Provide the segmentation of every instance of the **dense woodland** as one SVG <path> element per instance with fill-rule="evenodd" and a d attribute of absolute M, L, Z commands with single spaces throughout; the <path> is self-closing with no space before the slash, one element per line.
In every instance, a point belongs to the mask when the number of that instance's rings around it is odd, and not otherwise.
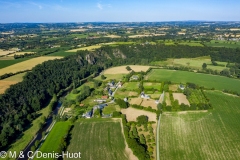
<path fill-rule="evenodd" d="M 35 67 L 32 71 L 27 73 L 22 82 L 12 86 L 2 95 L 0 97 L 0 128 L 1 132 L 0 137 L 0 149 L 3 149 L 7 147 L 19 137 L 24 130 L 28 128 L 32 120 L 38 116 L 36 112 L 43 108 L 49 102 L 53 95 L 58 93 L 62 89 L 66 88 L 72 84 L 80 85 L 80 80 L 94 73 L 98 73 L 102 70 L 114 66 L 129 64 L 137 64 L 146 65 L 153 61 L 165 60 L 168 58 L 191 58 L 210 55 L 214 61 L 228 61 L 235 64 L 233 67 L 236 71 L 234 73 L 239 75 L 240 63 L 240 49 L 219 48 L 203 47 L 193 47 L 181 45 L 177 45 L 167 46 L 163 44 L 159 44 L 155 45 L 131 45 L 109 46 L 105 46 L 95 51 L 80 51 L 75 55 L 69 56 L 62 59 L 49 61 Z"/>

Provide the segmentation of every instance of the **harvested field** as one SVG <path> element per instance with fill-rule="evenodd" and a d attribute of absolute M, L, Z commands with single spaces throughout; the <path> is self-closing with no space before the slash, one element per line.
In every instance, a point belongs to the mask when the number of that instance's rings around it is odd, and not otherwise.
<path fill-rule="evenodd" d="M 3 80 L 0 80 L 0 94 L 3 94 L 6 90 L 7 89 L 12 85 L 13 85 L 22 81 L 23 80 L 23 76 L 27 73 L 20 73 L 22 74 L 18 74 L 10 77 Z"/>
<path fill-rule="evenodd" d="M 141 106 L 148 107 L 149 105 L 152 109 L 156 109 L 157 111 L 157 103 L 156 105 L 155 100 L 149 99 L 143 99 L 142 104 L 141 102 Z"/>
<path fill-rule="evenodd" d="M 129 107 L 130 108 L 124 109 L 121 110 L 122 114 L 126 114 L 127 121 L 136 121 L 136 118 L 141 115 L 145 115 L 148 116 L 148 120 L 151 121 L 157 121 L 156 118 L 156 114 L 151 112 L 146 111 L 133 108 Z"/>
<path fill-rule="evenodd" d="M 190 105 L 190 104 L 186 97 L 183 93 L 173 93 L 173 96 L 175 100 L 178 100 L 179 104 L 184 103 L 182 104 Z"/>
<path fill-rule="evenodd" d="M 12 81 L 8 81 L 0 80 L 0 94 L 3 94 L 10 86 L 15 84 L 19 82 Z"/>
<path fill-rule="evenodd" d="M 45 57 L 39 57 L 35 58 L 25 61 L 9 66 L 4 68 L 0 69 L 0 75 L 2 75 L 8 73 L 15 73 L 20 71 L 29 70 L 30 70 L 37 65 L 49 60 L 58 59 L 63 58 L 58 56 L 53 57 L 47 56 Z"/>
<path fill-rule="evenodd" d="M 4 56 L 5 57 L 0 57 L 0 60 L 14 60 L 14 57 Z"/>
<path fill-rule="evenodd" d="M 110 68 L 104 71 L 104 74 L 127 74 L 130 72 L 125 68 L 128 66 L 120 66 L 116 67 Z M 133 65 L 129 65 L 130 68 L 136 72 L 144 71 L 144 72 L 148 70 L 150 67 L 151 66 L 147 66 Z"/>
<path fill-rule="evenodd" d="M 8 54 L 16 52 L 14 51 L 5 51 L 0 49 L 0 56 L 8 55 Z"/>
<path fill-rule="evenodd" d="M 101 48 L 101 45 L 95 45 L 91 46 L 83 47 L 79 48 L 66 51 L 67 52 L 77 52 L 79 50 L 89 50 L 90 51 L 96 49 Z"/>
<path fill-rule="evenodd" d="M 178 90 L 178 85 L 169 85 L 169 90 L 173 91 L 173 92 Z"/>
<path fill-rule="evenodd" d="M 140 98 L 131 98 L 130 103 L 130 104 L 134 104 L 139 105 L 142 103 L 142 98 L 138 97 Z"/>

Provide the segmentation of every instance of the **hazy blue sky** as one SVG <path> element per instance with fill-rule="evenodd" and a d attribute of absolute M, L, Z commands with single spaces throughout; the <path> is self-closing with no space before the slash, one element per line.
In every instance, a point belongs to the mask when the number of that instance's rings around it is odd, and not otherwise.
<path fill-rule="evenodd" d="M 0 0 L 0 23 L 15 22 L 90 22 L 95 21 L 118 22 L 154 21 L 195 20 L 233 21 L 240 21 L 240 0 Z"/>

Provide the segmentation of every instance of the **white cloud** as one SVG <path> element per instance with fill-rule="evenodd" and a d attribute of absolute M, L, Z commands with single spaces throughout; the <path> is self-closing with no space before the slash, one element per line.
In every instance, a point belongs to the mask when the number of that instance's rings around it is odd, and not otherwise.
<path fill-rule="evenodd" d="M 97 6 L 101 11 L 103 8 L 102 4 L 98 3 L 97 2 Z"/>
<path fill-rule="evenodd" d="M 105 9 L 103 8 L 106 7 L 111 8 L 112 7 L 111 4 L 105 4 L 97 3 L 97 7 L 101 10 Z"/>

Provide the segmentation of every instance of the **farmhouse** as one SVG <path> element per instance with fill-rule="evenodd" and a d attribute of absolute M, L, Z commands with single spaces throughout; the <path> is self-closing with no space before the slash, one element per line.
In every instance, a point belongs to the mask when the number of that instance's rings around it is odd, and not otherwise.
<path fill-rule="evenodd" d="M 102 99 L 108 99 L 108 96 L 102 96 Z"/>
<path fill-rule="evenodd" d="M 150 96 L 145 94 L 144 92 L 141 92 L 141 98 L 148 99 L 150 99 Z"/>
<path fill-rule="evenodd" d="M 82 115 L 83 117 L 90 118 L 92 117 L 93 111 L 92 110 Z"/>
<path fill-rule="evenodd" d="M 179 87 L 182 91 L 183 90 L 186 88 L 181 84 L 180 83 Z"/>
<path fill-rule="evenodd" d="M 100 103 L 106 102 L 106 99 L 98 99 L 93 101 Z"/>
<path fill-rule="evenodd" d="M 129 79 L 134 80 L 138 80 L 139 78 L 139 76 L 138 75 L 134 75 Z"/>

